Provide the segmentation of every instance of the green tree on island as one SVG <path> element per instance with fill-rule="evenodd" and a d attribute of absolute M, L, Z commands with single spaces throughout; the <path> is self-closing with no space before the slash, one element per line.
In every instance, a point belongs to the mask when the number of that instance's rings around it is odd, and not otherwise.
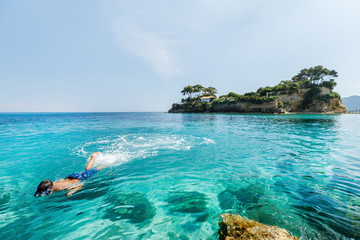
<path fill-rule="evenodd" d="M 192 99 L 192 93 L 194 93 L 194 89 L 193 86 L 187 85 L 189 86 L 184 87 L 184 89 L 180 92 L 184 95 L 187 95 L 188 94 L 190 99 L 191 97 Z"/>
<path fill-rule="evenodd" d="M 215 96 L 216 93 L 217 95 L 217 89 L 213 87 L 203 87 L 202 85 L 198 84 L 197 84 L 193 86 L 189 85 L 185 87 L 184 88 L 181 92 L 184 96 L 187 95 L 189 96 L 185 99 L 182 99 L 183 102 L 192 102 L 201 98 L 199 97 L 206 96 Z"/>
<path fill-rule="evenodd" d="M 199 98 L 202 94 L 205 88 L 201 85 L 199 84 L 197 84 L 193 86 L 194 92 L 199 94 L 196 95 L 198 96 Z"/>
<path fill-rule="evenodd" d="M 303 86 L 309 87 L 309 83 L 313 84 L 314 85 L 321 85 L 324 83 L 329 85 L 325 87 L 330 87 L 332 90 L 335 85 L 336 85 L 335 80 L 335 78 L 339 76 L 335 70 L 330 70 L 320 65 L 317 66 L 313 67 L 312 67 L 308 69 L 307 68 L 303 69 L 296 75 L 292 78 L 293 83 L 294 82 L 299 82 L 303 84 L 305 85 Z M 335 83 L 333 84 L 328 84 L 330 83 Z"/>
<path fill-rule="evenodd" d="M 207 96 L 215 96 L 217 93 L 217 89 L 213 87 L 207 87 L 209 88 L 204 88 L 204 94 L 202 95 Z"/>

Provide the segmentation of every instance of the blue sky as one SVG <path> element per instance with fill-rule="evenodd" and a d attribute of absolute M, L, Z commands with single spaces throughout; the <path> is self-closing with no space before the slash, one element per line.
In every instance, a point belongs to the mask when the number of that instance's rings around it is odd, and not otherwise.
<path fill-rule="evenodd" d="M 360 62 L 360 0 L 282 0 L 244 1 L 240 0 L 146 1 L 84 0 L 38 1 L 0 0 L 0 112 L 21 111 L 166 111 L 182 97 L 180 93 L 184 86 L 198 84 L 216 87 L 221 95 L 233 91 L 241 94 L 266 86 L 272 86 L 295 75 L 303 68 L 319 65 L 339 71 L 338 84 L 335 90 L 343 96 L 360 95 L 360 83 L 358 79 Z"/>

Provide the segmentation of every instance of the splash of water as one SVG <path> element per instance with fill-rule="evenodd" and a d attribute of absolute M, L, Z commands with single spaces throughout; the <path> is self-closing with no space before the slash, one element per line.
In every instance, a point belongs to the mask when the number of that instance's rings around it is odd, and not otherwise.
<path fill-rule="evenodd" d="M 102 138 L 95 141 L 86 143 L 80 146 L 75 149 L 75 154 L 81 156 L 88 156 L 93 151 L 101 151 L 94 163 L 95 166 L 116 166 L 135 159 L 151 157 L 159 154 L 159 152 L 168 150 L 183 151 L 189 150 L 196 145 L 209 144 L 215 144 L 214 140 L 206 138 L 202 138 L 191 136 L 180 136 L 168 134 L 145 134 L 141 135 L 137 134 L 130 134 L 121 136 Z"/>

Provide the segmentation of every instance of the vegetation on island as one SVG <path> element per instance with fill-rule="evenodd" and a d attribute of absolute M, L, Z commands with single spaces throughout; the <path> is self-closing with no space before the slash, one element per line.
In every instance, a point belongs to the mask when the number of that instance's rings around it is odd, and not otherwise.
<path fill-rule="evenodd" d="M 200 100 L 201 97 L 206 96 L 215 96 L 217 93 L 217 89 L 213 87 L 203 87 L 202 85 L 198 84 L 197 85 L 191 86 L 191 85 L 184 87 L 184 89 L 180 92 L 184 95 L 188 95 L 188 97 L 183 99 L 182 98 L 182 102 L 194 102 L 198 100 Z"/>
<path fill-rule="evenodd" d="M 211 105 L 211 103 L 207 102 L 201 102 L 201 97 L 212 96 L 216 97 L 217 92 L 218 92 L 216 88 L 212 87 L 205 87 L 199 84 L 197 84 L 193 86 L 189 85 L 185 87 L 184 88 L 181 92 L 181 93 L 186 97 L 181 99 L 181 104 L 173 104 L 173 109 L 178 109 L 182 108 L 187 109 L 193 109 L 197 111 L 205 111 L 210 109 Z"/>
<path fill-rule="evenodd" d="M 210 110 L 214 106 L 224 104 L 231 104 L 239 102 L 247 102 L 255 104 L 262 104 L 272 102 L 277 99 L 278 99 L 279 95 L 289 95 L 298 93 L 303 89 L 307 89 L 304 95 L 304 97 L 299 107 L 300 110 L 306 110 L 315 99 L 322 101 L 327 102 L 334 98 L 340 98 L 340 94 L 332 91 L 336 85 L 335 78 L 338 78 L 338 73 L 334 70 L 330 70 L 320 65 L 314 67 L 302 69 L 299 73 L 291 78 L 291 80 L 285 80 L 272 87 L 268 86 L 259 88 L 256 92 L 251 92 L 243 94 L 243 95 L 232 92 L 221 96 L 210 102 L 202 102 L 200 97 L 209 96 L 216 96 L 217 92 L 216 88 L 212 87 L 204 87 L 198 84 L 193 86 L 187 86 L 180 92 L 186 97 L 181 100 L 181 104 L 173 104 L 172 110 L 181 109 L 196 110 L 197 112 Z M 330 94 L 325 95 L 321 95 L 321 86 L 330 89 Z M 286 103 L 279 101 L 279 108 L 286 107 Z"/>
<path fill-rule="evenodd" d="M 316 98 L 319 97 L 320 89 L 323 86 L 332 90 L 333 90 L 336 85 L 335 79 L 338 75 L 335 70 L 329 70 L 321 66 L 318 66 L 307 69 L 303 69 L 296 75 L 290 80 L 281 81 L 281 82 L 273 87 L 268 86 L 259 88 L 256 92 L 245 93 L 244 95 L 234 94 L 236 93 L 230 92 L 229 94 L 221 96 L 220 98 L 215 100 L 214 103 L 234 102 L 239 101 L 249 101 L 253 103 L 258 103 L 258 104 L 272 101 L 276 99 L 280 95 L 287 95 L 297 93 L 302 89 L 310 88 L 310 90 L 305 94 L 304 99 L 302 103 L 302 108 L 306 109 L 311 102 Z M 325 100 L 338 97 L 340 96 L 334 92 L 326 98 L 322 98 L 319 100 Z"/>

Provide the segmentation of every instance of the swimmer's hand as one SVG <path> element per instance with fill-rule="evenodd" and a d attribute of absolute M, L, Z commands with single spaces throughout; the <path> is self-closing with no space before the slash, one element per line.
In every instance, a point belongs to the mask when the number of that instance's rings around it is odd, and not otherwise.
<path fill-rule="evenodd" d="M 66 197 L 69 197 L 70 196 L 77 191 L 81 189 L 83 185 L 79 185 L 81 186 L 78 186 L 74 188 L 68 193 L 67 192 Z"/>

